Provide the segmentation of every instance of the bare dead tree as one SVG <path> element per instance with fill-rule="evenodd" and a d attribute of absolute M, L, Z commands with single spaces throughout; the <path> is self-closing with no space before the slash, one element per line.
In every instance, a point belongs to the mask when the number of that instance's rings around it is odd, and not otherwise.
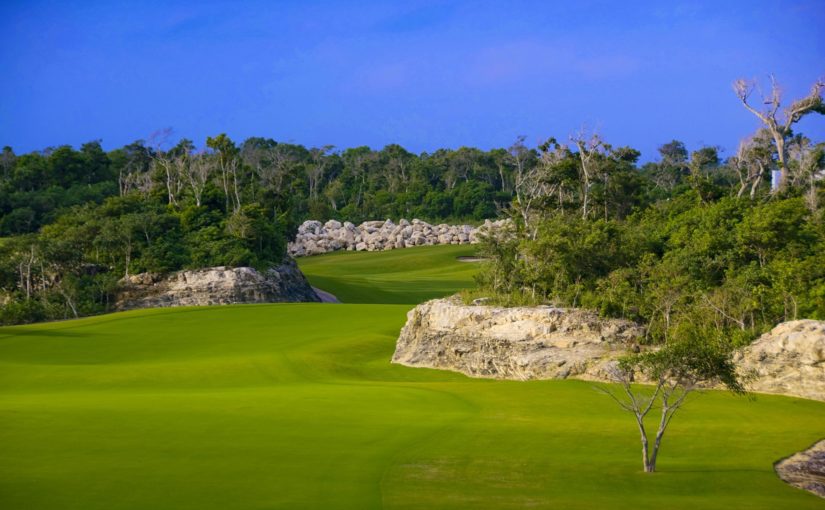
<path fill-rule="evenodd" d="M 796 136 L 788 143 L 789 162 L 792 168 L 790 179 L 791 185 L 802 186 L 806 188 L 805 197 L 806 204 L 812 213 L 818 211 L 817 181 L 825 177 L 825 144 L 813 144 L 810 139 L 802 136 Z"/>
<path fill-rule="evenodd" d="M 244 164 L 251 170 L 251 174 L 248 179 L 248 183 L 250 188 L 250 195 L 253 201 L 256 199 L 257 190 L 257 186 L 263 181 L 262 176 L 268 163 L 266 156 L 266 149 L 253 144 L 244 144 L 241 149 L 240 156 Z"/>
<path fill-rule="evenodd" d="M 757 87 L 756 83 L 752 80 L 739 79 L 734 82 L 733 89 L 745 108 L 756 116 L 765 126 L 773 138 L 777 154 L 779 169 L 781 173 L 780 182 L 780 188 L 786 185 L 788 175 L 786 140 L 792 135 L 792 126 L 805 116 L 811 113 L 825 114 L 825 103 L 822 98 L 822 91 L 825 86 L 825 81 L 819 79 L 813 85 L 809 94 L 805 97 L 796 101 L 792 102 L 790 106 L 780 111 L 782 100 L 782 91 L 774 76 L 770 74 L 771 88 L 769 96 L 761 94 L 764 107 L 759 109 L 749 102 L 751 94 Z"/>
<path fill-rule="evenodd" d="M 586 219 L 589 212 L 589 201 L 590 189 L 597 175 L 600 156 L 605 156 L 609 148 L 598 134 L 594 133 L 588 136 L 583 130 L 571 137 L 571 141 L 578 147 L 579 167 L 581 186 L 582 219 Z"/>
<path fill-rule="evenodd" d="M 123 196 L 133 191 L 147 192 L 151 190 L 146 188 L 147 183 L 151 185 L 151 178 L 145 161 L 141 159 L 141 155 L 132 153 L 128 155 L 126 164 L 120 168 L 119 172 L 118 181 L 120 196 Z M 151 161 L 149 155 L 145 156 Z"/>
<path fill-rule="evenodd" d="M 740 187 L 737 193 L 737 197 L 741 197 L 750 188 L 749 196 L 752 200 L 755 196 L 757 191 L 768 171 L 774 163 L 772 153 L 770 134 L 765 130 L 760 130 L 753 136 L 745 139 L 740 142 L 736 155 L 731 160 L 731 165 L 737 173 L 740 183 Z"/>
<path fill-rule="evenodd" d="M 364 190 L 367 184 L 367 179 L 370 165 L 374 163 L 378 159 L 378 155 L 374 152 L 370 151 L 366 153 L 357 153 L 351 160 L 350 166 L 354 180 L 358 183 L 358 188 L 353 202 L 356 207 L 360 207 L 364 196 Z"/>
<path fill-rule="evenodd" d="M 186 173 L 185 175 L 198 207 L 200 207 L 203 193 L 206 186 L 214 173 L 215 162 L 211 155 L 205 152 L 200 152 L 190 156 L 189 163 L 186 167 Z"/>
<path fill-rule="evenodd" d="M 129 161 L 127 164 L 120 168 L 119 172 L 118 181 L 120 196 L 126 195 L 132 188 L 133 182 L 134 180 L 132 176 L 137 165 L 133 161 Z"/>
<path fill-rule="evenodd" d="M 559 145 L 554 139 L 550 139 L 546 145 L 547 150 L 542 151 L 538 164 L 527 166 L 526 161 L 529 156 L 529 151 L 524 144 L 524 137 L 520 136 L 508 151 L 516 171 L 514 176 L 515 210 L 521 218 L 527 234 L 530 239 L 535 239 L 538 231 L 538 220 L 536 212 L 536 208 L 545 197 L 553 196 L 560 184 L 552 182 L 549 178 L 552 168 L 564 157 L 566 148 Z"/>
<path fill-rule="evenodd" d="M 227 166 L 232 177 L 233 195 L 233 209 L 236 214 L 240 211 L 242 204 L 241 197 L 239 193 L 238 172 L 238 168 L 241 163 L 238 157 L 234 157 L 229 160 Z"/>
<path fill-rule="evenodd" d="M 152 157 L 152 163 L 155 169 L 160 169 L 165 176 L 165 183 L 167 191 L 167 198 L 170 205 L 177 205 L 177 203 L 175 191 L 178 187 L 175 181 L 177 179 L 175 166 L 171 155 L 163 149 L 169 142 L 172 132 L 171 128 L 166 128 L 150 134 L 149 141 L 154 150 Z"/>
<path fill-rule="evenodd" d="M 395 156 L 389 160 L 388 165 L 387 165 L 394 177 L 393 181 L 399 181 L 398 184 L 394 184 L 392 188 L 400 189 L 400 185 L 403 184 L 406 192 L 408 190 L 407 165 L 404 159 L 398 156 Z"/>
<path fill-rule="evenodd" d="M 524 174 L 526 161 L 529 155 L 529 150 L 524 143 L 526 137 L 523 135 L 519 135 L 514 143 L 508 149 L 509 158 L 515 168 L 516 180 L 522 179 Z"/>
<path fill-rule="evenodd" d="M 310 197 L 314 200 L 318 198 L 318 189 L 320 181 L 323 177 L 327 163 L 327 154 L 335 147 L 331 145 L 326 145 L 320 148 L 314 148 L 310 151 L 313 164 L 306 169 L 306 173 L 309 183 L 309 187 Z"/>
<path fill-rule="evenodd" d="M 153 186 L 151 175 L 149 172 L 138 172 L 130 175 L 129 182 L 129 188 L 139 192 L 140 193 L 145 196 L 149 194 L 152 190 Z"/>
<path fill-rule="evenodd" d="M 35 267 L 40 263 L 40 257 L 34 243 L 31 243 L 26 253 L 21 253 L 18 264 L 18 268 L 20 283 L 20 288 L 25 291 L 27 301 L 30 300 L 34 289 L 34 284 L 32 272 Z"/>
<path fill-rule="evenodd" d="M 64 299 L 67 306 L 71 311 L 75 319 L 76 318 L 80 318 L 73 298 L 70 291 L 67 291 L 63 284 L 62 278 L 58 278 L 55 282 L 53 286 Z M 59 269 L 55 269 L 56 271 Z"/>
<path fill-rule="evenodd" d="M 283 183 L 285 178 L 289 173 L 292 166 L 295 162 L 294 156 L 290 155 L 284 145 L 277 145 L 266 152 L 269 160 L 269 164 L 262 167 L 260 177 L 264 185 L 272 189 L 279 194 L 283 189 Z"/>
<path fill-rule="evenodd" d="M 171 165 L 171 172 L 172 176 L 167 181 L 167 189 L 171 197 L 175 197 L 175 204 L 177 199 L 183 192 L 186 186 L 186 182 L 191 171 L 192 159 L 190 154 L 180 154 L 170 159 Z"/>

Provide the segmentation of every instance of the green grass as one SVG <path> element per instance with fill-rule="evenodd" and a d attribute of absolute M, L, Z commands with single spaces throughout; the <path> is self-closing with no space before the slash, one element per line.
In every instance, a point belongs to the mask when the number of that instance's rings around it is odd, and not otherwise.
<path fill-rule="evenodd" d="M 418 247 L 407 249 L 377 252 L 338 252 L 298 259 L 299 266 L 313 285 L 333 294 L 344 303 L 416 304 L 426 300 L 451 294 L 461 289 L 473 286 L 473 275 L 477 269 L 477 264 L 457 261 L 457 257 L 475 255 L 475 247 L 467 245 L 450 245 Z"/>
<path fill-rule="evenodd" d="M 763 395 L 752 401 L 713 391 L 696 397 L 674 421 L 665 440 L 658 474 L 641 474 L 637 435 L 632 420 L 588 383 L 576 381 L 502 382 L 470 379 L 454 373 L 390 365 L 389 359 L 409 305 L 356 304 L 284 304 L 136 311 L 65 322 L 0 329 L 0 509 L 62 509 L 469 508 L 789 509 L 822 508 L 822 499 L 783 484 L 774 474 L 771 463 L 820 439 L 825 421 L 825 403 Z M 375 280 L 392 282 L 394 297 L 409 295 L 386 263 Z M 377 258 L 383 254 L 343 255 L 355 282 L 357 258 Z M 431 250 L 432 260 L 456 248 Z"/>

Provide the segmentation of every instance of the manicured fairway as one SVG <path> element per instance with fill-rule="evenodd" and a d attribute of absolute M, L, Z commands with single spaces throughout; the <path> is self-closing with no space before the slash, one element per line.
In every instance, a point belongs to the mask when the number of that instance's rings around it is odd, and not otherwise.
<path fill-rule="evenodd" d="M 138 311 L 66 322 L 0 329 L 0 509 L 68 509 L 469 508 L 788 509 L 823 508 L 822 499 L 783 484 L 773 473 L 772 462 L 814 442 L 825 433 L 825 403 L 763 395 L 752 401 L 713 391 L 697 397 L 673 423 L 655 476 L 641 473 L 636 431 L 630 419 L 583 381 L 504 382 L 474 380 L 446 372 L 390 365 L 389 359 L 409 305 L 285 304 Z"/>
<path fill-rule="evenodd" d="M 457 257 L 475 255 L 475 247 L 468 245 L 448 245 L 444 246 L 429 246 L 378 252 L 337 252 L 323 255 L 299 258 L 297 263 L 313 285 L 333 294 L 341 301 L 347 303 L 384 303 L 415 304 L 437 297 L 441 297 L 473 285 L 472 277 L 479 264 L 458 261 Z"/>

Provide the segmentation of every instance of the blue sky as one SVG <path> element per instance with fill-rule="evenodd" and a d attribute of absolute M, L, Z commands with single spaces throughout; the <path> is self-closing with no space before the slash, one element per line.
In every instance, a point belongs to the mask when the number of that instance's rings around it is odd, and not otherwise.
<path fill-rule="evenodd" d="M 105 149 L 115 148 L 167 127 L 201 145 L 206 136 L 225 132 L 238 141 L 255 135 L 312 146 L 332 144 L 339 148 L 398 143 L 415 152 L 467 145 L 485 148 L 507 146 L 522 133 L 532 145 L 550 136 L 563 139 L 583 127 L 598 130 L 610 143 L 640 148 L 645 160 L 656 159 L 656 146 L 675 138 L 694 148 L 703 144 L 720 145 L 730 156 L 739 140 L 757 128 L 757 120 L 740 106 L 730 87 L 735 78 L 777 76 L 789 98 L 804 95 L 816 78 L 825 75 L 825 0 L 678 2 L 418 2 L 71 2 L 5 1 L 0 4 L 0 145 L 11 145 L 19 153 L 51 146 L 102 139 Z M 818 140 L 825 139 L 825 116 L 804 120 L 799 129 Z"/>

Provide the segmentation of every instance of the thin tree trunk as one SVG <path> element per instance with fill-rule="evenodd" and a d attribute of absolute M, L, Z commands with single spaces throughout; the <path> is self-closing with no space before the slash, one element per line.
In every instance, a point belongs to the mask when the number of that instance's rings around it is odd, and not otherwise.
<path fill-rule="evenodd" d="M 780 169 L 780 178 L 779 189 L 783 189 L 787 181 L 788 173 L 785 159 L 785 147 L 784 132 L 775 129 L 771 131 L 773 133 L 777 149 L 778 162 Z"/>
<path fill-rule="evenodd" d="M 131 242 L 130 240 L 127 244 L 126 254 L 125 259 L 125 278 L 129 278 L 129 267 L 131 259 Z"/>
<path fill-rule="evenodd" d="M 640 418 L 637 414 L 637 422 L 639 429 L 641 439 L 642 449 L 642 455 L 643 467 L 645 472 L 650 472 L 649 465 L 649 448 L 647 436 L 646 431 L 644 426 L 643 417 Z"/>
<path fill-rule="evenodd" d="M 70 308 L 75 318 L 79 317 L 77 310 L 73 302 L 69 296 L 62 287 L 62 283 L 58 288 L 60 293 L 64 298 L 67 304 Z"/>
<path fill-rule="evenodd" d="M 648 464 L 647 472 L 655 472 L 658 453 L 660 448 L 661 442 L 668 420 L 668 413 L 670 409 L 667 405 L 663 405 L 660 421 L 654 441 L 653 447 Z"/>
<path fill-rule="evenodd" d="M 233 160 L 232 168 L 233 183 L 235 202 L 235 212 L 239 211 L 241 207 L 241 202 L 238 190 L 237 171 L 237 160 Z"/>

